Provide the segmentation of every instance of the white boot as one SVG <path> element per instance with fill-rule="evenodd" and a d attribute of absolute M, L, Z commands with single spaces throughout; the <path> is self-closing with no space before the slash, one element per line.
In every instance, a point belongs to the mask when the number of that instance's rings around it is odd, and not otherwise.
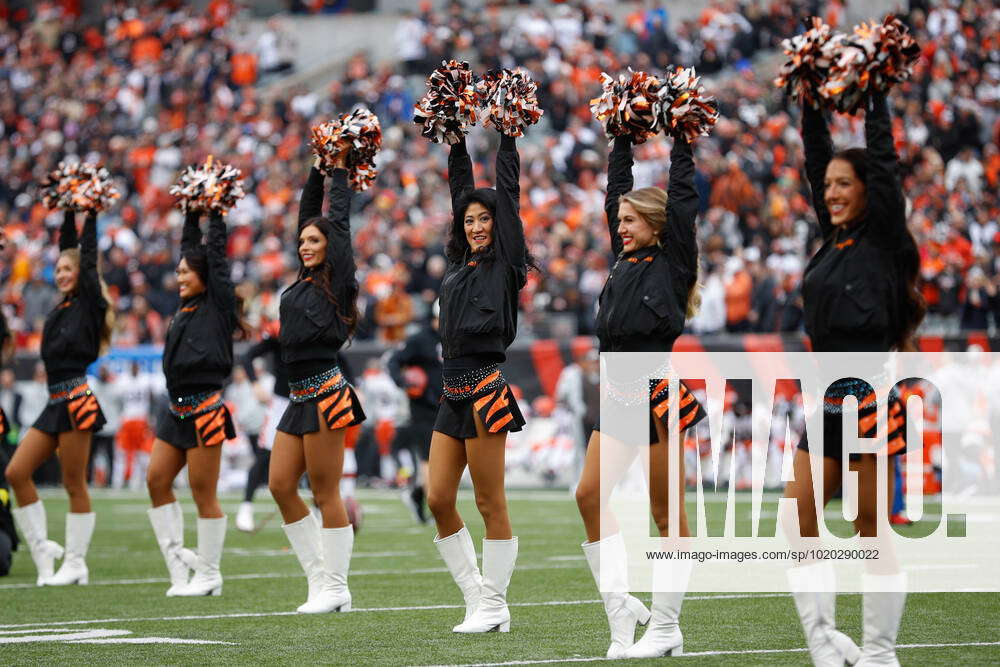
<path fill-rule="evenodd" d="M 255 526 L 254 519 L 253 502 L 243 501 L 239 506 L 235 521 L 236 528 L 241 531 L 246 532 L 252 532 Z"/>
<path fill-rule="evenodd" d="M 350 525 L 340 528 L 324 528 L 320 530 L 323 558 L 323 568 L 325 575 L 325 585 L 317 595 L 312 612 L 340 611 L 346 612 L 351 610 L 352 600 L 347 581 L 354 541 L 354 528 Z"/>
<path fill-rule="evenodd" d="M 75 584 L 87 585 L 89 580 L 89 573 L 85 560 L 95 525 L 96 513 L 66 513 L 65 558 L 59 570 L 48 580 L 47 585 L 57 586 Z"/>
<path fill-rule="evenodd" d="M 879 665 L 899 666 L 895 651 L 896 638 L 905 604 L 906 594 L 906 575 L 902 573 L 887 575 L 866 574 L 862 576 L 863 596 L 864 642 L 858 667 L 865 667 Z"/>
<path fill-rule="evenodd" d="M 181 589 L 188 584 L 189 568 L 181 558 L 181 553 L 183 546 L 183 514 L 179 502 L 175 501 L 171 503 L 152 508 L 147 511 L 157 542 L 167 566 L 171 584 L 170 588 L 166 591 L 166 596 L 176 596 Z"/>
<path fill-rule="evenodd" d="M 41 500 L 25 506 L 14 508 L 11 513 L 24 536 L 38 573 L 36 583 L 39 587 L 45 585 L 54 573 L 54 560 L 62 557 L 64 550 L 59 544 L 47 538 L 47 522 L 45 510 Z"/>
<path fill-rule="evenodd" d="M 462 592 L 466 606 L 466 612 L 463 622 L 468 620 L 475 612 L 478 606 L 481 594 L 482 578 L 478 567 L 477 558 L 473 542 L 466 525 L 461 530 L 445 538 L 435 537 L 434 543 L 454 580 Z"/>
<path fill-rule="evenodd" d="M 197 538 L 198 546 L 196 555 L 189 550 L 183 550 L 180 556 L 186 560 L 186 564 L 194 570 L 194 574 L 189 583 L 175 593 L 179 596 L 192 596 L 221 595 L 223 581 L 219 567 L 221 560 L 227 524 L 227 517 L 217 518 L 197 518 Z"/>
<path fill-rule="evenodd" d="M 296 555 L 307 577 L 308 589 L 307 601 L 297 608 L 298 613 L 324 613 L 337 610 L 340 605 L 334 604 L 331 582 L 324 567 L 323 548 L 319 524 L 310 512 L 302 519 L 291 524 L 284 524 L 283 528 Z"/>
<path fill-rule="evenodd" d="M 658 561 L 654 562 L 651 616 L 648 628 L 644 636 L 623 654 L 627 658 L 648 658 L 683 655 L 683 637 L 679 625 L 679 617 L 693 564 L 689 559 L 679 561 Z"/>
<path fill-rule="evenodd" d="M 620 532 L 597 542 L 584 543 L 582 547 L 592 573 L 601 595 L 611 632 L 611 643 L 607 651 L 606 657 L 614 659 L 624 657 L 625 650 L 634 644 L 635 628 L 637 624 L 645 625 L 650 619 L 650 612 L 641 601 L 628 593 L 627 558 L 624 541 Z"/>
<path fill-rule="evenodd" d="M 845 664 L 855 664 L 858 660 L 861 651 L 848 636 L 836 630 L 835 615 L 836 588 L 833 564 L 829 561 L 819 561 L 805 566 L 792 568 L 786 572 L 790 588 L 803 628 L 813 663 L 818 667 L 841 667 Z"/>
<path fill-rule="evenodd" d="M 510 632 L 510 615 L 506 600 L 507 591 L 516 560 L 518 548 L 518 537 L 508 540 L 483 539 L 483 562 L 481 596 L 476 611 L 467 620 L 453 628 L 454 632 L 461 633 Z"/>

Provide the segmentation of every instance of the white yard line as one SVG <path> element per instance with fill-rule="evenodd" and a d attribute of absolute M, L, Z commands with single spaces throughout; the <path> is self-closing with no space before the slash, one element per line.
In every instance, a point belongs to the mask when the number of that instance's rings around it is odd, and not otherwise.
<path fill-rule="evenodd" d="M 592 657 L 574 657 L 553 659 L 512 661 L 489 663 L 463 663 L 449 666 L 441 665 L 434 667 L 500 667 L 504 666 L 567 663 L 601 661 L 607 660 L 602 655 Z M 791 648 L 789 649 L 765 649 L 721 651 L 686 652 L 679 657 L 694 657 L 734 655 L 780 654 L 785 653 L 806 653 L 808 648 Z M 897 649 L 904 650 L 926 648 L 972 647 L 977 646 L 1000 646 L 1000 642 L 965 642 L 967 643 L 911 644 L 897 645 Z"/>
<path fill-rule="evenodd" d="M 1 624 L 0 628 L 7 635 L 6 629 L 23 628 L 34 628 L 40 626 L 86 625 L 103 623 L 202 620 L 230 618 L 250 618 L 298 615 L 293 611 L 277 611 L 273 612 L 254 612 L 240 613 L 133 618 L 110 618 L 83 620 L 57 621 L 50 620 L 43 622 L 16 624 Z M 355 608 L 350 613 L 366 612 L 411 611 L 464 608 L 464 605 L 456 604 L 400 606 L 395 607 Z M 778 597 L 788 597 L 788 594 L 778 593 L 765 594 L 715 595 L 690 595 L 685 598 L 685 602 L 724 599 L 736 599 Z M 523 602 L 509 603 L 513 607 L 556 606 L 582 605 L 602 603 L 599 599 Z"/>

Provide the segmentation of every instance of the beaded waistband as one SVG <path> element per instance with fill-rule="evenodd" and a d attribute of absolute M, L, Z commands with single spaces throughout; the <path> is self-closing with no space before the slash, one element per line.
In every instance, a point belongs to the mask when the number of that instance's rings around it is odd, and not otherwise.
<path fill-rule="evenodd" d="M 666 363 L 650 372 L 643 373 L 634 378 L 627 381 L 614 380 L 608 377 L 603 378 L 602 389 L 610 400 L 619 405 L 629 407 L 646 403 L 667 392 L 669 387 L 669 379 L 676 375 L 670 364 Z"/>
<path fill-rule="evenodd" d="M 294 403 L 300 403 L 324 396 L 348 384 L 338 365 L 328 370 L 298 381 L 289 381 L 289 400 Z"/>
<path fill-rule="evenodd" d="M 51 405 L 66 402 L 80 396 L 92 394 L 92 392 L 88 385 L 86 376 L 82 376 L 48 386 L 49 394 L 49 398 L 48 403 Z"/>
<path fill-rule="evenodd" d="M 174 416 L 182 420 L 191 417 L 198 416 L 222 407 L 224 403 L 221 391 L 217 390 L 211 390 L 206 392 L 170 399 L 169 409 Z"/>
<path fill-rule="evenodd" d="M 888 373 L 882 372 L 870 381 L 857 378 L 843 378 L 831 384 L 826 391 L 823 401 L 823 408 L 825 413 L 838 415 L 842 413 L 844 399 L 848 396 L 857 397 L 859 410 L 865 409 L 874 400 L 874 395 L 869 393 L 869 388 L 875 388 L 876 393 L 880 387 L 885 387 L 889 382 Z M 895 392 L 890 392 L 890 400 L 899 396 Z"/>
<path fill-rule="evenodd" d="M 508 383 L 498 363 L 474 370 L 457 377 L 444 379 L 444 397 L 450 400 L 461 400 L 471 398 L 496 389 Z"/>

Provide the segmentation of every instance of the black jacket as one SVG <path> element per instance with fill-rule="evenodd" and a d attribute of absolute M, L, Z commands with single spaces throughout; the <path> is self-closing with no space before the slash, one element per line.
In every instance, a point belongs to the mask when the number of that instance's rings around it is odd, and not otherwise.
<path fill-rule="evenodd" d="M 273 393 L 278 397 L 289 398 L 288 374 L 285 365 L 281 360 L 281 348 L 278 338 L 266 333 L 260 341 L 252 346 L 242 358 L 241 362 L 251 381 L 256 381 L 257 376 L 252 363 L 255 358 L 270 355 L 271 365 L 271 372 L 275 379 Z"/>
<path fill-rule="evenodd" d="M 322 371 L 337 363 L 338 353 L 348 339 L 350 331 L 342 313 L 356 300 L 358 286 L 355 276 L 356 268 L 351 242 L 349 215 L 351 192 L 348 186 L 347 170 L 337 169 L 331 179 L 329 220 L 332 226 L 332 236 L 327 239 L 326 263 L 331 273 L 331 290 L 336 300 L 335 305 L 307 271 L 281 294 L 279 342 L 290 379 L 299 380 Z M 309 220 L 321 214 L 324 174 L 313 167 L 301 197 L 299 215 L 299 230 Z"/>
<path fill-rule="evenodd" d="M 407 339 L 403 347 L 392 354 L 388 362 L 388 370 L 394 382 L 401 388 L 407 391 L 411 407 L 411 417 L 417 419 L 427 414 L 435 414 L 441 397 L 443 384 L 440 335 L 428 325 Z M 405 367 L 418 367 L 426 373 L 426 383 L 422 387 L 411 387 L 403 373 Z"/>
<path fill-rule="evenodd" d="M 803 113 L 803 136 L 807 174 L 812 192 L 814 206 L 824 242 L 807 266 L 803 278 L 805 325 L 815 351 L 886 351 L 893 345 L 892 334 L 901 328 L 906 287 L 900 265 L 916 251 L 906 228 L 905 203 L 898 174 L 898 160 L 893 144 L 890 119 L 884 95 L 876 95 L 870 100 L 865 120 L 867 151 L 867 208 L 862 220 L 846 230 L 833 227 L 824 199 L 826 168 L 833 155 L 832 141 L 823 113 L 807 107 Z"/>
<path fill-rule="evenodd" d="M 660 244 L 625 253 L 617 231 L 619 198 L 633 188 L 631 141 L 625 137 L 618 137 L 609 158 L 608 184 L 605 207 L 613 252 L 618 256 L 600 296 L 596 328 L 601 351 L 670 351 L 676 339 L 683 331 L 689 291 L 697 281 L 698 255 L 696 240 L 696 222 L 699 200 L 694 184 L 695 171 L 691 147 L 684 137 L 675 138 L 671 154 L 666 223 L 660 234 Z"/>
<path fill-rule="evenodd" d="M 195 297 L 184 300 L 169 325 L 164 346 L 163 367 L 169 395 L 174 398 L 213 388 L 221 388 L 230 376 L 233 366 L 233 335 L 238 325 L 237 302 L 226 253 L 227 229 L 221 214 L 213 213 L 210 217 L 207 245 L 208 269 L 205 291 Z M 181 243 L 182 253 L 194 250 L 201 244 L 198 213 L 189 213 L 186 217 Z"/>
<path fill-rule="evenodd" d="M 475 355 L 505 359 L 505 352 L 516 336 L 518 312 L 517 303 L 518 292 L 525 284 L 528 270 L 526 245 L 519 213 L 519 158 L 514 138 L 503 135 L 496 159 L 497 190 L 493 229 L 493 241 L 489 247 L 478 253 L 467 252 L 463 258 L 450 257 L 440 292 L 440 330 L 444 359 Z M 463 140 L 452 146 L 449 156 L 449 181 L 453 211 L 453 234 L 459 227 L 456 222 L 463 214 L 462 205 L 475 189 L 472 163 Z"/>
<path fill-rule="evenodd" d="M 85 375 L 87 367 L 99 357 L 101 344 L 100 336 L 108 304 L 102 295 L 97 263 L 98 258 L 96 213 L 88 213 L 79 239 L 80 261 L 77 289 L 73 294 L 63 299 L 47 317 L 44 325 L 41 347 L 41 355 L 50 385 Z M 77 247 L 78 243 L 74 212 L 66 211 L 60 233 L 59 244 L 60 251 Z"/>

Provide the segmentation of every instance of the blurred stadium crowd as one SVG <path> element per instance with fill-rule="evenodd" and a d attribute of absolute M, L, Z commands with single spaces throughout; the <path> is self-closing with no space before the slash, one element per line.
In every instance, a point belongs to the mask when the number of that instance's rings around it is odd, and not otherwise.
<path fill-rule="evenodd" d="M 834 24 L 842 20 L 838 3 L 712 1 L 696 20 L 675 21 L 656 3 L 638 3 L 617 21 L 601 2 L 567 2 L 546 13 L 536 10 L 471 12 L 459 2 L 423 4 L 397 24 L 395 59 L 379 63 L 358 52 L 325 89 L 285 88 L 266 96 L 257 83 L 264 77 L 273 82 L 292 69 L 295 35 L 278 17 L 252 42 L 241 36 L 238 2 L 214 0 L 197 14 L 180 2 L 103 3 L 103 20 L 89 25 L 64 10 L 66 3 L 36 2 L 31 11 L 4 16 L 0 28 L 0 216 L 12 241 L 2 258 L 2 302 L 21 349 L 36 349 L 44 316 L 58 298 L 50 280 L 57 251 L 52 238 L 60 218 L 37 203 L 33 187 L 64 156 L 101 160 L 122 179 L 123 203 L 100 218 L 103 267 L 119 313 L 115 344 L 161 343 L 167 321 L 178 303 L 173 273 L 181 219 L 166 191 L 182 166 L 214 153 L 242 168 L 250 193 L 231 214 L 230 257 L 253 324 L 276 317 L 279 290 L 295 274 L 294 223 L 298 195 L 309 165 L 309 126 L 362 103 L 380 115 L 385 137 L 377 186 L 355 198 L 353 215 L 364 316 L 359 338 L 398 342 L 409 323 L 423 318 L 444 269 L 441 248 L 449 214 L 445 175 L 447 149 L 420 138 L 410 113 L 428 72 L 444 58 L 469 59 L 478 72 L 497 65 L 527 67 L 538 81 L 545 118 L 522 142 L 522 215 L 534 253 L 543 267 L 522 294 L 522 335 L 539 337 L 591 332 L 594 306 L 611 258 L 602 208 L 607 142 L 587 109 L 600 72 L 694 64 L 720 102 L 722 118 L 713 136 L 697 143 L 704 306 L 690 326 L 693 332 L 801 331 L 798 283 L 816 238 L 802 166 L 797 111 L 770 85 L 781 39 L 794 33 L 801 17 L 818 12 Z M 993 330 L 1000 324 L 998 207 L 1000 64 L 997 60 L 1000 8 L 996 2 L 938 2 L 913 2 L 903 15 L 925 50 L 915 77 L 892 96 L 912 228 L 921 245 L 925 294 L 932 310 L 924 331 Z M 637 148 L 636 186 L 665 183 L 669 145 L 660 138 Z M 482 179 L 491 179 L 494 133 L 475 130 L 469 141 Z M 834 123 L 837 144 L 861 144 L 861 120 L 842 116 Z"/>
<path fill-rule="evenodd" d="M 540 338 L 592 333 L 596 300 L 611 262 L 603 209 L 607 141 L 588 110 L 601 72 L 694 65 L 720 103 L 721 118 L 712 137 L 697 141 L 703 304 L 690 332 L 801 332 L 801 274 L 818 241 L 803 168 L 797 109 L 782 98 L 769 81 L 782 59 L 778 45 L 814 13 L 847 30 L 840 2 L 712 0 L 696 19 L 677 20 L 656 2 L 629 3 L 629 12 L 610 12 L 606 2 L 582 0 L 506 13 L 491 2 L 486 12 L 473 11 L 458 2 L 415 3 L 390 36 L 396 55 L 384 62 L 359 52 L 319 91 L 284 81 L 294 70 L 297 37 L 286 18 L 274 17 L 259 35 L 249 39 L 240 2 L 212 0 L 202 12 L 175 0 L 102 3 L 101 21 L 84 21 L 73 13 L 74 2 L 39 2 L 15 13 L 0 2 L 0 219 L 11 242 L 0 255 L 0 301 L 22 352 L 37 351 L 44 317 L 59 298 L 51 280 L 58 251 L 53 239 L 62 215 L 43 209 L 33 189 L 45 172 L 67 157 L 101 161 L 121 179 L 122 203 L 99 218 L 104 272 L 118 314 L 114 343 L 120 347 L 160 343 L 178 301 L 174 273 L 182 219 L 166 191 L 182 167 L 214 153 L 242 169 L 249 194 L 230 214 L 230 260 L 252 324 L 261 330 L 277 317 L 280 289 L 294 279 L 296 203 L 310 163 L 309 127 L 362 103 L 378 114 L 384 129 L 376 186 L 354 198 L 353 218 L 363 317 L 357 337 L 392 345 L 426 317 L 444 271 L 443 244 L 450 217 L 446 175 L 447 149 L 422 139 L 410 117 L 428 72 L 448 57 L 469 60 L 475 69 L 524 66 L 538 82 L 544 120 L 522 141 L 522 216 L 532 251 L 542 267 L 522 293 L 521 336 Z M 924 333 L 1000 330 L 1000 201 L 1000 2 L 913 1 L 899 11 L 925 50 L 914 77 L 891 96 L 911 225 L 921 247 L 923 287 L 930 309 Z M 669 145 L 661 137 L 636 148 L 636 186 L 666 185 Z M 491 182 L 496 134 L 475 128 L 469 140 L 480 180 Z M 8 370 L 0 380 L 0 401 L 44 401 L 43 376 L 18 385 Z M 117 379 L 124 413 L 148 411 L 150 397 L 128 399 L 127 389 L 153 392 L 155 377 L 136 381 Z M 862 119 L 839 117 L 833 125 L 837 145 L 863 144 Z M 320 11 L 324 3 L 291 2 L 295 12 Z M 573 441 L 552 449 L 562 468 Z M 17 408 L 15 422 L 31 423 Z"/>

